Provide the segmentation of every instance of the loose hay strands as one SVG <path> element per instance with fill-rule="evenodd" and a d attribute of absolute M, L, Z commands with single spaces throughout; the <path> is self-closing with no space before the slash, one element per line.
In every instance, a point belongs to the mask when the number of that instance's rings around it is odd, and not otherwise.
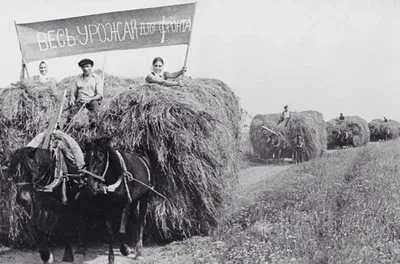
<path fill-rule="evenodd" d="M 271 149 L 272 151 L 271 145 L 266 143 L 267 138 L 270 134 L 265 132 L 265 130 L 261 127 L 264 126 L 273 130 L 277 130 L 277 125 L 280 118 L 281 114 L 277 113 L 269 114 L 263 115 L 259 114 L 254 117 L 251 122 L 250 127 L 250 140 L 254 150 L 261 158 L 266 158 L 270 157 Z"/>
<path fill-rule="evenodd" d="M 107 136 L 113 136 L 120 148 L 128 150 L 140 150 L 147 153 L 156 167 L 154 178 L 155 189 L 167 196 L 168 200 L 161 200 L 156 196 L 150 204 L 146 230 L 149 239 L 171 239 L 207 232 L 219 219 L 219 209 L 223 199 L 228 198 L 229 189 L 235 181 L 238 170 L 240 153 L 240 110 L 238 100 L 229 87 L 219 80 L 183 78 L 184 87 L 165 87 L 153 84 L 143 84 L 143 80 L 114 77 L 106 74 L 103 99 L 99 113 L 96 128 L 91 130 L 82 127 L 78 124 L 73 124 L 70 134 L 81 145 L 87 138 Z M 23 147 L 37 134 L 45 130 L 40 126 L 31 126 L 29 133 L 32 137 L 27 138 L 26 132 L 28 128 L 24 126 L 10 127 L 19 136 L 15 148 Z M 74 76 L 63 79 L 59 85 L 60 89 L 73 87 L 78 77 Z M 53 113 L 45 112 L 49 120 Z M 9 104 L 15 104 L 16 99 L 12 99 Z M 9 140 L 2 135 L 2 142 Z M 10 115 L 14 117 L 15 113 L 11 111 Z M 0 125 L 4 123 L 0 117 Z M 39 116 L 44 115 L 38 111 Z"/>
<path fill-rule="evenodd" d="M 38 81 L 28 80 L 23 83 L 19 82 L 0 90 L 0 168 L 12 152 L 19 148 L 23 147 L 37 134 L 45 129 L 50 121 L 56 109 L 57 103 L 57 91 L 52 90 L 50 85 Z M 31 233 L 28 217 L 25 211 L 17 204 L 15 199 L 16 191 L 15 183 L 6 179 L 6 175 L 3 170 L 0 180 L 0 203 L 2 210 L 0 217 L 0 244 L 12 245 L 16 247 L 23 246 L 34 246 L 34 239 Z"/>
<path fill-rule="evenodd" d="M 356 116 L 345 116 L 345 120 L 339 120 L 338 118 L 330 120 L 331 121 L 326 122 L 327 128 L 328 149 L 332 149 L 336 147 L 336 143 L 332 136 L 332 132 L 336 130 L 342 132 L 340 133 L 350 132 L 353 136 L 354 145 L 357 147 L 365 144 L 369 142 L 370 138 L 370 131 L 368 125 L 366 121 L 360 117 Z"/>
<path fill-rule="evenodd" d="M 193 79 L 184 78 L 184 87 L 164 87 L 153 84 L 137 85 L 132 89 L 122 93 L 113 99 L 101 122 L 102 126 L 98 130 L 98 135 L 114 135 L 118 140 L 118 147 L 128 150 L 144 150 L 157 166 L 157 172 L 154 176 L 155 188 L 166 196 L 169 200 L 160 200 L 156 197 L 151 204 L 146 233 L 154 238 L 168 239 L 208 232 L 211 226 L 217 222 L 219 213 L 219 207 L 226 194 L 225 190 L 235 177 L 238 170 L 239 148 L 239 131 L 240 111 L 237 99 L 229 88 L 221 81 L 210 79 Z"/>
<path fill-rule="evenodd" d="M 58 98 L 56 92 L 51 89 L 49 85 L 41 83 L 37 81 L 27 81 L 23 83 L 17 83 L 10 87 L 2 89 L 0 93 L 0 123 L 5 130 L 0 139 L 5 155 L 9 156 L 11 152 L 25 145 L 40 131 L 44 130 L 47 126 L 52 116 L 56 109 Z"/>
<path fill-rule="evenodd" d="M 98 110 L 99 112 L 99 116 L 103 116 L 105 111 L 109 108 L 110 104 L 114 97 L 123 92 L 131 89 L 135 86 L 139 84 L 144 83 L 144 78 L 127 78 L 115 76 L 105 73 L 104 76 L 104 80 L 103 99 Z M 98 135 L 90 129 L 88 127 L 89 120 L 87 115 L 88 111 L 85 109 L 74 118 L 74 124 L 71 124 L 73 130 L 70 132 L 74 138 L 81 142 L 83 141 L 83 138 L 87 139 Z M 67 99 L 65 102 L 64 109 L 69 109 L 68 103 L 71 93 L 80 77 L 80 75 L 73 76 L 67 77 L 60 81 L 58 86 L 61 90 L 63 89 L 67 89 Z M 63 113 L 63 120 L 65 120 L 70 110 L 68 110 Z M 102 76 L 102 72 L 100 70 L 96 70 L 95 73 Z"/>
<path fill-rule="evenodd" d="M 66 88 L 69 90 L 76 85 L 77 76 L 73 76 L 64 79 L 59 83 L 57 91 L 52 90 L 51 84 L 42 83 L 38 81 L 30 80 L 13 84 L 6 88 L 0 89 L 0 165 L 5 164 L 6 159 L 17 149 L 25 146 L 38 134 L 46 129 L 57 109 L 59 92 Z M 35 246 L 26 223 L 26 215 L 24 210 L 15 203 L 15 186 L 11 184 L 4 176 L 0 181 L 0 200 L 3 212 L 0 217 L 0 244 L 5 244 L 15 246 Z M 111 101 L 111 95 L 113 95 L 122 89 L 129 89 L 129 87 L 140 82 L 140 79 L 127 79 L 111 76 L 106 73 L 104 90 L 105 98 L 103 102 Z M 85 128 L 74 132 L 76 138 L 82 139 L 84 136 L 89 137 L 92 133 Z M 67 108 L 67 99 L 64 108 Z M 64 112 L 65 119 L 67 112 Z"/>
<path fill-rule="evenodd" d="M 296 136 L 299 135 L 303 136 L 305 143 L 305 148 L 306 160 L 319 157 L 325 153 L 326 149 L 327 142 L 326 127 L 325 122 L 321 113 L 314 111 L 308 110 L 310 111 L 296 112 L 292 112 L 290 118 L 286 121 L 280 123 L 277 127 L 278 130 L 281 131 L 285 138 L 288 140 L 291 147 L 294 148 L 294 144 Z"/>
<path fill-rule="evenodd" d="M 388 120 L 387 122 L 383 122 L 385 121 L 381 119 L 375 119 L 371 121 L 368 125 L 370 132 L 370 140 L 373 141 L 377 141 L 381 139 L 385 139 L 385 135 L 386 131 L 390 131 L 388 140 L 389 139 L 395 139 L 399 137 L 400 135 L 400 123 L 394 120 Z"/>

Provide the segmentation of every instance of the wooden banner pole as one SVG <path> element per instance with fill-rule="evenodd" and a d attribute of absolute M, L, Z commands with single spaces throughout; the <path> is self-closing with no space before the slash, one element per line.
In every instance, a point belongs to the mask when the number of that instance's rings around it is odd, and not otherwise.
<path fill-rule="evenodd" d="M 192 27 L 192 31 L 190 33 L 189 40 L 187 46 L 185 58 L 184 63 L 185 68 L 187 64 L 187 62 L 189 51 L 191 41 L 191 37 L 193 32 L 193 28 L 195 16 L 196 7 L 197 3 L 195 1 L 195 7 L 193 15 Z"/>
<path fill-rule="evenodd" d="M 25 77 L 25 66 L 22 60 L 21 66 L 20 79 L 20 81 L 23 81 Z"/>
<path fill-rule="evenodd" d="M 25 78 L 25 73 L 26 71 L 26 75 L 29 79 L 29 74 L 26 66 L 26 62 L 25 62 L 22 50 L 22 47 L 20 42 L 20 38 L 17 25 L 15 20 L 14 19 L 14 23 L 16 30 L 17 36 L 20 49 L 22 58 L 22 67 L 20 75 L 20 81 L 23 81 Z"/>
<path fill-rule="evenodd" d="M 104 84 L 105 72 L 104 72 L 106 60 L 107 58 L 107 53 L 105 53 L 103 61 L 102 72 L 103 86 Z"/>

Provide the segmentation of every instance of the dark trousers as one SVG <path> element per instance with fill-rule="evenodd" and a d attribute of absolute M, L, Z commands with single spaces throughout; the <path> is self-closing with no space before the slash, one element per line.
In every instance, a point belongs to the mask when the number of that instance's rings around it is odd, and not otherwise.
<path fill-rule="evenodd" d="M 86 104 L 86 106 L 85 106 L 88 111 L 89 124 L 96 122 L 98 116 L 98 112 L 101 102 L 102 101 L 93 101 L 91 102 Z M 77 102 L 75 105 L 71 106 L 67 119 L 67 123 L 69 123 L 72 119 L 82 107 L 83 103 Z"/>

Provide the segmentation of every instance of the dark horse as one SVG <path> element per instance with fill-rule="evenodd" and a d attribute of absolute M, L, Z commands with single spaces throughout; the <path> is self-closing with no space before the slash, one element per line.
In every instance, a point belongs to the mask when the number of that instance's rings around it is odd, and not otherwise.
<path fill-rule="evenodd" d="M 114 257 L 112 245 L 112 239 L 113 229 L 111 223 L 112 216 L 111 209 L 116 208 L 122 205 L 122 214 L 119 232 L 121 240 L 120 249 L 121 253 L 126 256 L 130 253 L 130 249 L 126 243 L 127 239 L 126 226 L 129 220 L 138 225 L 135 233 L 130 239 L 136 241 L 136 257 L 142 256 L 143 242 L 143 234 L 150 188 L 149 187 L 151 179 L 151 168 L 148 160 L 145 156 L 135 153 L 116 150 L 112 147 L 110 138 L 100 138 L 86 144 L 85 150 L 86 152 L 85 161 L 87 168 L 93 175 L 88 175 L 87 185 L 92 191 L 93 196 L 92 199 L 95 204 L 101 204 L 101 210 L 105 211 L 109 236 L 109 263 L 114 263 Z M 81 216 L 81 223 L 85 222 Z M 101 176 L 93 178 L 94 175 Z M 98 179 L 101 177 L 104 181 Z M 139 206 L 139 215 L 138 212 L 138 204 Z"/>
<path fill-rule="evenodd" d="M 304 158 L 305 150 L 305 142 L 304 138 L 301 134 L 297 134 L 294 141 L 294 151 L 293 155 L 294 155 L 293 159 L 296 164 L 299 163 L 303 162 Z"/>
<path fill-rule="evenodd" d="M 55 154 L 52 150 L 27 147 L 16 150 L 11 156 L 8 177 L 13 179 L 17 186 L 17 202 L 25 208 L 30 214 L 31 223 L 36 233 L 38 250 L 42 259 L 43 263 L 53 263 L 53 256 L 47 247 L 47 237 L 50 231 L 48 227 L 52 225 L 50 221 L 54 221 L 53 213 L 59 216 L 60 224 L 63 224 L 62 233 L 63 240 L 65 243 L 65 249 L 62 261 L 73 262 L 74 258 L 70 242 L 71 230 L 69 230 L 72 215 L 70 206 L 76 198 L 78 191 L 79 183 L 74 180 L 69 180 L 60 176 L 55 182 L 55 173 L 60 173 L 60 168 L 68 166 L 63 163 L 63 157 Z M 45 188 L 52 184 L 52 191 Z"/>

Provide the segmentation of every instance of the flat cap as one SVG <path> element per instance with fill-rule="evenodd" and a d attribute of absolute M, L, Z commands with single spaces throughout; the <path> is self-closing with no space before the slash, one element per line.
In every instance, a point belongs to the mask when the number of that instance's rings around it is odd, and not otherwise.
<path fill-rule="evenodd" d="M 90 64 L 92 67 L 94 64 L 94 63 L 91 59 L 87 58 L 84 58 L 86 59 L 81 59 L 83 60 L 79 61 L 78 66 L 81 67 L 87 64 Z"/>

